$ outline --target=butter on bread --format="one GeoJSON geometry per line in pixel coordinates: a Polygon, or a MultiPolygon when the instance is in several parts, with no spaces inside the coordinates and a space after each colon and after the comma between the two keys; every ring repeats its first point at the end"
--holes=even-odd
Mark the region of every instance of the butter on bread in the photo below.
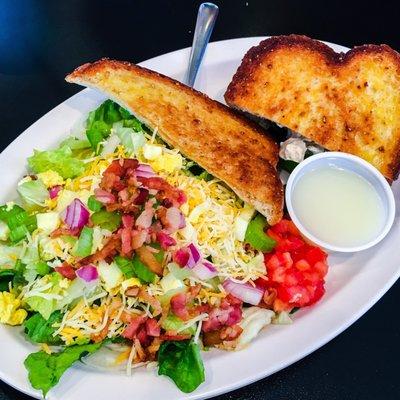
{"type": "Polygon", "coordinates": [[[83,65],[66,77],[67,81],[100,90],[113,100],[129,110],[141,121],[152,129],[158,128],[158,134],[170,145],[180,150],[185,156],[194,161],[214,176],[222,180],[235,191],[240,198],[251,204],[266,217],[269,224],[276,224],[283,216],[283,188],[277,173],[278,149],[277,144],[263,133],[262,129],[247,120],[229,108],[186,86],[179,82],[150,70],[125,62],[103,59],[94,63],[83,65]]]}
{"type": "Polygon", "coordinates": [[[390,180],[397,179],[400,167],[400,54],[386,45],[366,45],[354,48],[346,53],[337,53],[325,44],[304,36],[290,35],[269,38],[249,50],[244,57],[225,94],[227,104],[235,108],[278,123],[312,140],[329,150],[348,152],[361,157],[370,162],[390,180]]]}

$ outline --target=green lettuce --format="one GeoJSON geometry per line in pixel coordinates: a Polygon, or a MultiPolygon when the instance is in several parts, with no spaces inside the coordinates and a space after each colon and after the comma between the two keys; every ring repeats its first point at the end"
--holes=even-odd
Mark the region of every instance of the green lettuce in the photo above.
{"type": "Polygon", "coordinates": [[[93,150],[98,154],[101,148],[101,143],[108,138],[111,132],[111,129],[116,129],[116,124],[118,121],[117,130],[119,126],[129,130],[117,133],[117,135],[123,144],[127,143],[127,147],[133,151],[133,148],[138,146],[142,138],[136,136],[135,134],[142,131],[142,124],[126,110],[111,100],[106,100],[96,109],[90,112],[86,123],[86,136],[93,150]]]}
{"type": "Polygon", "coordinates": [[[24,323],[25,332],[32,341],[36,343],[46,343],[52,345],[56,345],[61,344],[61,339],[57,336],[53,336],[55,329],[52,325],[57,322],[61,322],[62,318],[62,313],[59,311],[54,311],[46,321],[40,313],[35,313],[28,319],[24,323]]]}
{"type": "MultiPolygon", "coordinates": [[[[25,300],[32,310],[39,312],[46,321],[55,310],[60,309],[59,302],[58,300],[53,298],[49,299],[38,296],[27,297],[25,300]]],[[[48,294],[52,294],[59,295],[62,290],[59,285],[62,277],[59,273],[55,272],[46,277],[52,285],[52,287],[44,293],[48,294]]]]}
{"type": "Polygon", "coordinates": [[[159,367],[158,371],[159,375],[165,375],[171,378],[180,390],[186,393],[189,393],[195,390],[205,379],[204,366],[201,357],[198,345],[192,341],[166,341],[161,344],[158,355],[158,359],[159,367]]]}
{"type": "Polygon", "coordinates": [[[36,173],[47,172],[45,171],[52,170],[58,172],[64,179],[73,178],[83,173],[85,168],[85,165],[83,161],[75,157],[70,147],[66,146],[63,146],[53,150],[42,151],[34,150],[34,155],[28,158],[28,164],[32,171],[36,173]]]}
{"type": "Polygon", "coordinates": [[[122,122],[117,122],[119,123],[114,124],[113,128],[116,134],[125,148],[131,151],[132,153],[137,154],[139,149],[144,146],[146,141],[144,135],[142,131],[135,131],[133,128],[125,127],[122,122]]]}
{"type": "Polygon", "coordinates": [[[62,352],[57,353],[47,354],[46,352],[42,351],[30,354],[25,360],[24,364],[28,372],[29,381],[34,388],[41,391],[45,397],[49,390],[57,384],[65,371],[83,357],[96,351],[101,347],[102,343],[97,343],[95,344],[76,345],[65,348],[62,352]]]}
{"type": "Polygon", "coordinates": [[[26,208],[34,209],[36,205],[37,206],[43,207],[45,206],[45,202],[49,197],[49,193],[46,187],[43,182],[39,179],[33,180],[25,182],[17,186],[17,190],[26,208]]]}

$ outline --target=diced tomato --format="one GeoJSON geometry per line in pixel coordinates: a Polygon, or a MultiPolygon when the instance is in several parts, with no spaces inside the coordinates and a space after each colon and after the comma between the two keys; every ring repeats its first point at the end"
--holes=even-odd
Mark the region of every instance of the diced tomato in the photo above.
{"type": "Polygon", "coordinates": [[[328,265],[324,262],[319,261],[314,264],[314,268],[319,275],[322,280],[326,275],[328,271],[328,265]]]}
{"type": "Polygon", "coordinates": [[[285,219],[268,229],[268,235],[276,241],[277,245],[273,251],[264,255],[264,260],[267,271],[267,280],[263,279],[258,279],[255,284],[264,290],[265,294],[263,298],[266,306],[271,307],[277,312],[285,310],[288,311],[295,307],[302,307],[313,304],[321,298],[325,292],[323,279],[326,275],[328,270],[327,259],[327,254],[322,250],[305,242],[293,222],[285,219]]]}
{"type": "Polygon", "coordinates": [[[305,259],[301,259],[295,263],[295,268],[296,268],[301,271],[305,271],[310,269],[311,267],[311,266],[305,259]]]}
{"type": "Polygon", "coordinates": [[[309,303],[309,305],[311,305],[315,303],[322,298],[323,295],[325,294],[324,281],[319,281],[317,285],[316,284],[316,289],[312,298],[309,303]]]}
{"type": "Polygon", "coordinates": [[[310,246],[305,256],[306,260],[312,265],[316,264],[318,262],[325,262],[327,258],[327,254],[318,247],[316,247],[310,246]]]}
{"type": "Polygon", "coordinates": [[[66,263],[63,263],[61,266],[55,267],[55,270],[59,273],[64,277],[70,280],[74,280],[76,278],[76,274],[74,268],[70,265],[66,263]]]}

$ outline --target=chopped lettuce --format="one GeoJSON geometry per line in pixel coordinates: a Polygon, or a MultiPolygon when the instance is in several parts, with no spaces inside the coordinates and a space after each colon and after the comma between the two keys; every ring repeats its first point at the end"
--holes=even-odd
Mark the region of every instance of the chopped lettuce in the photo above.
{"type": "Polygon", "coordinates": [[[54,336],[55,329],[52,325],[58,322],[61,322],[62,318],[62,313],[59,311],[54,311],[47,320],[43,318],[41,314],[37,313],[34,314],[24,322],[23,326],[24,326],[26,335],[34,342],[37,343],[44,343],[52,345],[56,345],[62,343],[58,335],[54,336]]]}
{"type": "Polygon", "coordinates": [[[123,280],[123,275],[119,267],[113,262],[110,264],[104,261],[100,261],[97,268],[100,276],[105,285],[106,290],[109,291],[119,285],[123,280]]]}
{"type": "Polygon", "coordinates": [[[126,149],[130,150],[133,154],[137,154],[139,149],[145,145],[146,141],[143,132],[137,132],[132,128],[124,127],[123,123],[119,122],[114,124],[113,129],[115,133],[118,137],[126,149]]]}
{"type": "Polygon", "coordinates": [[[15,270],[11,269],[4,269],[0,270],[0,292],[8,291],[10,282],[12,282],[13,279],[15,274],[15,270]]]}
{"type": "Polygon", "coordinates": [[[94,344],[76,345],[68,347],[58,353],[47,354],[46,352],[42,351],[30,354],[26,359],[24,363],[29,375],[29,380],[34,388],[42,391],[44,397],[49,390],[57,384],[65,371],[77,361],[86,355],[94,352],[100,348],[102,344],[100,343],[96,343],[94,344]]]}
{"type": "Polygon", "coordinates": [[[135,134],[142,131],[142,124],[126,110],[111,100],[107,100],[96,109],[89,113],[89,116],[86,123],[86,135],[89,142],[95,152],[99,154],[101,149],[101,145],[110,135],[113,128],[117,136],[126,147],[132,150],[139,148],[141,142],[145,139],[135,134]]]}
{"type": "Polygon", "coordinates": [[[60,281],[63,279],[61,275],[56,272],[46,276],[39,281],[35,282],[35,284],[31,290],[32,292],[37,291],[39,295],[34,295],[26,297],[25,301],[33,311],[39,312],[43,317],[43,318],[48,319],[52,313],[56,310],[60,308],[59,305],[58,300],[63,297],[61,294],[63,289],[60,286],[60,281]],[[43,291],[40,291],[41,287],[46,286],[49,282],[52,286],[43,291]]]}
{"type": "MultiPolygon", "coordinates": [[[[177,331],[183,327],[185,323],[186,322],[181,319],[174,314],[170,314],[161,322],[161,327],[167,331],[177,331]]],[[[185,334],[194,335],[196,330],[196,324],[194,324],[189,327],[179,332],[180,334],[185,335],[185,334]]]]}
{"type": "Polygon", "coordinates": [[[44,183],[39,179],[35,179],[37,180],[32,180],[24,182],[18,186],[17,190],[23,202],[27,209],[35,209],[35,206],[43,207],[45,206],[45,202],[49,197],[49,193],[44,183]]]}
{"type": "Polygon", "coordinates": [[[204,366],[201,357],[198,345],[192,341],[166,341],[161,344],[158,355],[158,359],[159,367],[158,371],[159,375],[165,375],[171,378],[180,390],[186,393],[193,392],[205,379],[204,366]]]}
{"type": "Polygon", "coordinates": [[[45,171],[51,170],[55,171],[61,175],[64,179],[69,178],[73,178],[83,173],[85,165],[82,161],[74,156],[70,147],[65,145],[53,150],[42,151],[34,150],[34,154],[28,158],[28,166],[36,173],[47,172],[45,171]]]}

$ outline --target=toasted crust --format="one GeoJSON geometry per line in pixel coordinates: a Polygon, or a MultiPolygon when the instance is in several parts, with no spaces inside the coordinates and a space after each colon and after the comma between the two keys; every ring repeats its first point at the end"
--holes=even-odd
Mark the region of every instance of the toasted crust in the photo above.
{"type": "Polygon", "coordinates": [[[276,170],[278,148],[275,142],[268,138],[258,126],[249,122],[227,107],[188,87],[172,79],[157,73],[129,63],[104,59],[91,64],[85,64],[66,77],[67,81],[101,90],[114,100],[130,110],[136,117],[152,129],[157,128],[161,137],[172,146],[177,148],[185,155],[196,162],[210,173],[227,183],[241,198],[251,204],[266,217],[269,224],[274,224],[281,219],[283,206],[283,189],[276,170]]]}
{"type": "Polygon", "coordinates": [[[354,48],[346,53],[337,53],[325,44],[304,36],[292,35],[268,38],[249,50],[232,80],[225,94],[226,101],[230,106],[273,121],[285,126],[316,142],[329,150],[348,152],[364,158],[376,167],[391,181],[397,178],[400,167],[400,55],[387,45],[366,45],[354,48]]]}

